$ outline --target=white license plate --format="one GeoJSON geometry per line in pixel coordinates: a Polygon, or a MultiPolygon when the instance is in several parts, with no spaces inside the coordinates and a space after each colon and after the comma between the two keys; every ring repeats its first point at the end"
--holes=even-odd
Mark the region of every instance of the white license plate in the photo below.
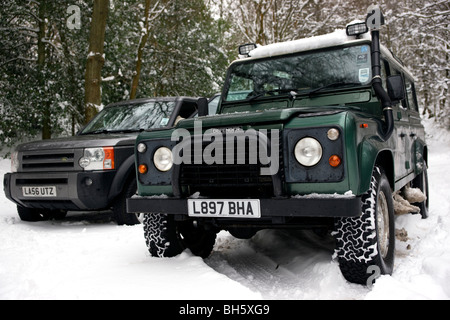
{"type": "Polygon", "coordinates": [[[22,192],[24,197],[56,197],[57,195],[57,191],[56,186],[38,186],[40,187],[32,186],[25,186],[27,187],[22,187],[22,192]]]}
{"type": "Polygon", "coordinates": [[[188,215],[191,217],[203,217],[246,218],[261,218],[260,201],[258,200],[218,200],[188,199],[188,215]]]}

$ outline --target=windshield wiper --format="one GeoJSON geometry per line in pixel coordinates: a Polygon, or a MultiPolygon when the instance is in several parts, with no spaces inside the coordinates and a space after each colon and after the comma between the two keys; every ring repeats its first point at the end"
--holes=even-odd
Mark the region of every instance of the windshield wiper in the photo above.
{"type": "Polygon", "coordinates": [[[97,130],[91,131],[83,133],[82,134],[82,135],[95,134],[103,134],[120,133],[127,133],[142,132],[146,130],[144,129],[125,129],[113,130],[103,129],[99,129],[97,130]]]}
{"type": "Polygon", "coordinates": [[[113,130],[109,130],[108,133],[129,133],[142,132],[146,130],[144,129],[140,128],[142,129],[125,129],[113,130]]]}
{"type": "Polygon", "coordinates": [[[288,88],[284,89],[277,89],[265,91],[259,93],[246,99],[247,102],[252,101],[267,94],[271,95],[269,96],[274,96],[275,93],[284,93],[289,94],[294,97],[297,95],[297,89],[293,88],[292,89],[288,88]]]}
{"type": "Polygon", "coordinates": [[[106,129],[100,129],[96,130],[87,132],[82,132],[81,135],[96,134],[106,134],[110,133],[110,131],[106,129]]]}
{"type": "Polygon", "coordinates": [[[315,89],[309,92],[309,96],[311,96],[325,89],[332,88],[342,87],[347,86],[361,85],[361,83],[357,82],[335,82],[337,83],[332,83],[315,89]]]}
{"type": "Polygon", "coordinates": [[[252,101],[260,97],[264,96],[267,92],[263,91],[265,92],[261,92],[257,94],[246,99],[245,101],[248,102],[252,101]]]}

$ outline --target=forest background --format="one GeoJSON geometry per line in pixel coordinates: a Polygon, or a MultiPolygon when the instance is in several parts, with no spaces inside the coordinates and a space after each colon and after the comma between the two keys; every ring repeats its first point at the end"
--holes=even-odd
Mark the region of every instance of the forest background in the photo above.
{"type": "MultiPolygon", "coordinates": [[[[262,45],[320,35],[342,28],[355,19],[364,20],[371,1],[355,0],[108,0],[0,0],[0,148],[10,147],[21,141],[75,134],[99,110],[109,103],[136,98],[160,96],[210,96],[221,90],[227,66],[237,57],[237,47],[241,44],[252,42],[262,45]]],[[[423,116],[435,119],[436,124],[450,130],[449,62],[450,46],[450,2],[446,0],[399,0],[395,2],[382,0],[375,3],[382,7],[387,22],[381,33],[382,42],[394,52],[414,74],[423,116]]]]}

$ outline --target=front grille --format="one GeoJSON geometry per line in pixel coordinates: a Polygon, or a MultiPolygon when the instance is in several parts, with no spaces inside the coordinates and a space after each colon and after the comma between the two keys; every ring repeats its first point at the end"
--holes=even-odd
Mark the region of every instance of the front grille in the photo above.
{"type": "Polygon", "coordinates": [[[247,164],[241,165],[216,165],[218,164],[208,165],[204,164],[202,165],[182,165],[180,180],[181,185],[193,185],[201,187],[224,186],[232,187],[270,185],[272,184],[272,180],[270,176],[260,176],[260,166],[247,164]]]}
{"type": "Polygon", "coordinates": [[[68,183],[68,179],[66,178],[46,178],[32,179],[26,178],[28,179],[16,179],[16,185],[20,187],[21,186],[28,186],[47,185],[67,185],[68,183]]]}
{"type": "Polygon", "coordinates": [[[198,192],[203,196],[220,199],[225,198],[248,198],[273,197],[273,184],[271,176],[260,176],[260,170],[259,166],[253,165],[205,165],[182,165],[180,175],[180,184],[185,193],[185,197],[198,192]]]}
{"type": "MultiPolygon", "coordinates": [[[[236,144],[234,147],[234,160],[232,165],[226,155],[227,150],[224,151],[222,164],[215,163],[211,164],[202,163],[200,164],[194,164],[194,155],[192,154],[191,164],[181,164],[180,169],[179,184],[186,197],[200,191],[200,196],[205,196],[217,198],[229,198],[270,197],[274,196],[274,184],[272,176],[265,175],[261,175],[261,169],[270,166],[261,164],[258,156],[255,164],[254,157],[250,161],[249,151],[250,147],[248,139],[245,146],[244,154],[238,152],[236,144]]],[[[276,175],[282,175],[284,166],[279,159],[279,171],[276,175]]],[[[283,153],[281,148],[282,144],[279,142],[279,149],[278,160],[283,153]]],[[[203,152],[208,143],[203,145],[203,152]]]]}
{"type": "Polygon", "coordinates": [[[225,186],[230,187],[243,187],[241,186],[254,187],[264,185],[272,185],[272,178],[269,176],[260,176],[260,166],[254,165],[207,165],[183,165],[181,171],[180,182],[182,186],[191,185],[193,186],[204,187],[225,186]]]}
{"type": "Polygon", "coordinates": [[[55,151],[52,150],[48,151],[44,151],[24,152],[22,155],[21,165],[23,173],[24,172],[55,171],[70,171],[75,169],[75,153],[73,150],[55,151]]]}

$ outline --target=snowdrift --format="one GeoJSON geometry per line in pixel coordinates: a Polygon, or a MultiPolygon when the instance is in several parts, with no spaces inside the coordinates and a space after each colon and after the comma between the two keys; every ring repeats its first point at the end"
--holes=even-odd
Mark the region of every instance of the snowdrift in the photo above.
{"type": "MultiPolygon", "coordinates": [[[[450,153],[450,135],[432,127],[432,123],[427,123],[430,148],[429,172],[430,188],[430,219],[422,220],[419,215],[401,215],[396,218],[397,239],[396,265],[392,276],[383,276],[370,288],[348,283],[343,279],[336,261],[332,261],[333,245],[332,239],[304,231],[262,230],[250,240],[238,240],[226,232],[220,232],[211,257],[203,260],[186,251],[177,257],[169,259],[151,258],[145,245],[142,226],[120,227],[113,222],[109,213],[70,213],[66,220],[31,223],[21,222],[17,215],[15,206],[0,193],[0,299],[152,299],[156,300],[191,299],[199,300],[252,299],[358,299],[450,299],[450,201],[448,195],[450,188],[450,169],[446,163],[450,153]]],[[[9,160],[0,160],[0,177],[9,170],[9,160]]]]}

